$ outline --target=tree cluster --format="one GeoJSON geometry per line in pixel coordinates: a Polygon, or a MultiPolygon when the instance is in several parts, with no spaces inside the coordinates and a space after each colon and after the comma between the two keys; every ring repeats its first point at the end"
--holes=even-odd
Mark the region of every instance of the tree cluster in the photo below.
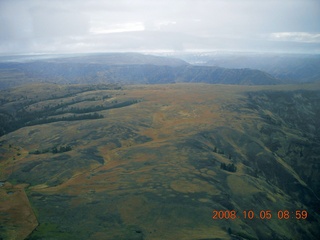
{"type": "Polygon", "coordinates": [[[90,114],[74,115],[69,117],[53,118],[46,118],[33,121],[32,121],[25,125],[27,126],[31,126],[34,125],[50,123],[61,121],[75,121],[80,120],[95,119],[99,119],[104,117],[103,115],[96,113],[92,113],[94,114],[90,114]]]}
{"type": "Polygon", "coordinates": [[[231,164],[229,163],[230,164],[221,163],[220,168],[227,171],[232,172],[236,172],[237,168],[232,162],[231,164]]]}
{"type": "Polygon", "coordinates": [[[69,145],[65,145],[67,146],[59,146],[61,147],[56,146],[48,149],[41,150],[37,150],[29,152],[29,154],[34,154],[39,155],[37,154],[51,153],[55,154],[60,153],[67,152],[72,150],[72,147],[69,145]]]}

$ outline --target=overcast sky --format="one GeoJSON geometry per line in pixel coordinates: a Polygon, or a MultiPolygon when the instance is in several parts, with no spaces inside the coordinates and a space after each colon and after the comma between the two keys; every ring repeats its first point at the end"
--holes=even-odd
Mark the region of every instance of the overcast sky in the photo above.
{"type": "Polygon", "coordinates": [[[42,53],[85,52],[132,51],[239,51],[320,53],[320,0],[130,0],[0,0],[0,54],[42,53]]]}

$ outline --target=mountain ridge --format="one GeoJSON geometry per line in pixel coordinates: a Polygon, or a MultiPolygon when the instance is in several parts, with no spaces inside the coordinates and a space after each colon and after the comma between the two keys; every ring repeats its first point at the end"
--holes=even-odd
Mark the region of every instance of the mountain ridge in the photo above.
{"type": "Polygon", "coordinates": [[[171,58],[152,56],[134,53],[111,53],[109,54],[99,54],[82,56],[34,60],[22,62],[4,62],[0,63],[0,88],[4,89],[9,87],[31,82],[48,82],[68,84],[73,83],[109,83],[138,84],[158,84],[182,82],[196,82],[216,84],[263,85],[281,84],[280,80],[275,78],[269,74],[259,70],[249,69],[231,69],[207,66],[197,66],[191,65],[182,60],[171,58]]]}
{"type": "Polygon", "coordinates": [[[301,83],[319,81],[320,79],[320,54],[305,54],[263,53],[240,53],[235,52],[219,53],[209,52],[207,53],[187,53],[179,55],[180,54],[172,54],[172,57],[178,57],[192,64],[208,66],[215,66],[240,69],[243,68],[250,68],[264,71],[281,80],[285,83],[301,83]]]}

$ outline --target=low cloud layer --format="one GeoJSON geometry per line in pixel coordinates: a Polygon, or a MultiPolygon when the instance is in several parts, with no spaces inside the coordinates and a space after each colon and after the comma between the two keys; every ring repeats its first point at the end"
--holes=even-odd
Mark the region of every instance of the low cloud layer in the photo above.
{"type": "Polygon", "coordinates": [[[316,0],[285,0],[281,1],[269,0],[260,1],[248,0],[239,1],[233,0],[226,1],[218,0],[179,0],[175,1],[137,0],[133,1],[123,0],[112,1],[94,0],[89,1],[81,0],[64,1],[60,0],[51,1],[47,0],[1,0],[0,5],[0,54],[52,53],[71,52],[126,51],[202,51],[225,50],[231,51],[294,52],[320,53],[320,2],[316,0]]]}
{"type": "Polygon", "coordinates": [[[272,33],[270,37],[271,37],[271,40],[283,41],[294,42],[311,43],[315,43],[320,44],[320,33],[316,33],[300,32],[280,32],[278,33],[272,33]]]}

